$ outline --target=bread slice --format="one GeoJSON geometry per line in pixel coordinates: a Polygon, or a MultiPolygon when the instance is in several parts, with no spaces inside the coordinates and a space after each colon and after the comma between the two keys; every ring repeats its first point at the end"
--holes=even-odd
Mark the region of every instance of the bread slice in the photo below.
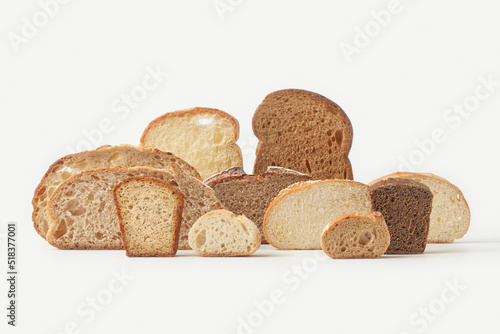
{"type": "Polygon", "coordinates": [[[52,194],[59,185],[72,176],[84,171],[117,166],[127,167],[146,166],[160,169],[167,168],[170,163],[176,163],[186,173],[196,178],[202,179],[197,171],[185,161],[171,153],[158,150],[146,149],[128,145],[120,145],[118,146],[104,146],[92,151],[86,151],[74,154],[71,154],[61,158],[51,165],[43,177],[35,191],[32,202],[33,208],[32,218],[35,229],[41,237],[45,238],[51,223],[47,215],[47,204],[52,194]]]}
{"type": "Polygon", "coordinates": [[[143,147],[157,148],[166,151],[172,152],[188,162],[197,169],[203,179],[235,166],[242,167],[242,151],[236,143],[239,135],[239,125],[236,119],[225,112],[215,109],[198,107],[190,109],[167,113],[153,120],[147,127],[143,133],[140,142],[143,147]]]}
{"type": "Polygon", "coordinates": [[[203,256],[240,256],[251,255],[259,248],[261,238],[258,230],[255,224],[243,215],[237,216],[233,213],[227,210],[218,210],[207,213],[198,219],[189,232],[189,244],[193,250],[203,256]]]}
{"type": "Polygon", "coordinates": [[[389,229],[391,241],[386,254],[416,254],[423,253],[426,247],[433,196],[431,190],[424,184],[409,179],[401,178],[391,178],[374,183],[369,187],[373,210],[381,212],[389,229]]]}
{"type": "Polygon", "coordinates": [[[259,174],[265,172],[268,166],[280,166],[311,175],[315,179],[353,179],[352,167],[348,157],[353,137],[353,130],[349,119],[343,110],[335,103],[323,96],[309,91],[294,89],[287,89],[274,92],[266,96],[255,112],[252,123],[254,133],[259,140],[253,174],[259,174]]]}
{"type": "Polygon", "coordinates": [[[182,194],[167,183],[154,178],[144,177],[131,177],[123,180],[114,187],[113,195],[119,221],[122,240],[127,256],[133,257],[138,256],[174,256],[177,252],[182,210],[184,203],[182,194]]]}
{"type": "Polygon", "coordinates": [[[114,186],[124,179],[137,176],[146,176],[160,179],[181,192],[184,197],[184,206],[179,241],[179,249],[188,249],[188,231],[197,219],[207,212],[223,208],[212,189],[205,185],[201,181],[182,172],[178,166],[171,164],[171,170],[162,170],[145,167],[136,167],[132,168],[116,167],[83,172],[68,179],[59,186],[51,197],[48,206],[48,215],[53,222],[47,234],[47,241],[55,247],[63,249],[122,249],[123,247],[118,219],[112,193],[114,186]]]}
{"type": "Polygon", "coordinates": [[[283,189],[294,183],[304,181],[311,180],[310,176],[299,172],[279,167],[269,167],[265,173],[256,176],[246,174],[242,168],[235,167],[230,169],[205,180],[205,184],[214,189],[216,195],[225,207],[234,213],[239,215],[243,214],[256,224],[261,234],[261,243],[267,243],[263,234],[263,221],[265,213],[271,202],[279,193],[283,189]]]}
{"type": "Polygon", "coordinates": [[[384,254],[389,246],[390,242],[390,235],[384,219],[380,212],[375,212],[370,215],[366,215],[357,213],[350,213],[339,217],[326,226],[322,233],[321,244],[323,251],[329,256],[335,259],[350,258],[377,258],[384,254]]]}
{"type": "Polygon", "coordinates": [[[321,249],[321,234],[326,225],[339,216],[347,213],[356,212],[363,214],[371,214],[371,205],[367,185],[358,182],[345,180],[324,180],[322,181],[307,181],[294,184],[283,190],[279,194],[272,202],[266,212],[263,224],[264,233],[268,243],[279,249],[321,249]]]}
{"type": "Polygon", "coordinates": [[[371,183],[372,184],[384,179],[393,178],[407,178],[424,184],[429,187],[433,194],[432,211],[430,217],[429,234],[428,232],[427,243],[449,243],[461,238],[467,233],[470,223],[471,215],[469,207],[465,198],[460,189],[442,177],[427,173],[398,172],[383,177],[376,180],[371,183]]]}

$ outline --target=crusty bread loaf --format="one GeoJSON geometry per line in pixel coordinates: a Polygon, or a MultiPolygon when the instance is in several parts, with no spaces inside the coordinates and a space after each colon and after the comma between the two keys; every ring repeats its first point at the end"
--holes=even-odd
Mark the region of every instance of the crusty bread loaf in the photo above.
{"type": "Polygon", "coordinates": [[[190,109],[167,113],[153,120],[147,127],[143,133],[140,142],[143,147],[149,147],[171,152],[184,159],[197,169],[203,179],[234,166],[242,167],[242,157],[241,150],[236,143],[239,135],[239,125],[236,119],[225,112],[215,109],[198,107],[190,109]]]}
{"type": "Polygon", "coordinates": [[[53,222],[47,234],[47,241],[56,247],[63,249],[123,249],[118,219],[112,193],[113,187],[125,178],[137,176],[146,176],[160,179],[180,191],[184,198],[184,206],[179,241],[179,249],[188,249],[188,232],[193,223],[201,216],[210,211],[223,208],[212,189],[204,184],[199,180],[184,173],[175,165],[171,164],[171,170],[161,170],[145,167],[126,168],[122,167],[107,168],[85,172],[75,175],[64,182],[56,189],[49,202],[48,209],[48,215],[53,222]]]}
{"type": "Polygon", "coordinates": [[[322,181],[309,181],[297,183],[281,191],[279,195],[273,200],[266,212],[263,223],[265,236],[269,244],[279,249],[321,249],[321,234],[325,226],[340,215],[352,212],[357,212],[363,214],[371,214],[371,206],[367,185],[357,182],[345,180],[324,180],[322,181]]]}
{"type": "Polygon", "coordinates": [[[261,238],[258,230],[255,224],[243,215],[237,216],[233,213],[227,210],[215,210],[204,215],[198,219],[189,232],[189,243],[190,247],[202,256],[241,256],[250,255],[256,251],[259,247],[261,238]]]}
{"type": "Polygon", "coordinates": [[[423,253],[426,247],[433,196],[431,190],[425,185],[410,179],[400,178],[389,178],[389,179],[378,181],[370,186],[370,195],[372,202],[372,210],[381,212],[389,229],[391,242],[386,254],[416,254],[423,253]]]}
{"type": "Polygon", "coordinates": [[[315,179],[353,179],[353,174],[348,155],[352,144],[353,130],[349,119],[342,109],[335,103],[323,96],[309,91],[294,89],[287,89],[274,92],[266,96],[255,112],[252,123],[253,131],[259,140],[254,168],[254,174],[259,174],[265,172],[268,166],[280,166],[311,175],[315,179]]]}
{"type": "Polygon", "coordinates": [[[384,179],[393,178],[408,178],[424,184],[429,187],[433,194],[432,211],[430,217],[429,231],[427,239],[427,243],[449,243],[461,238],[467,233],[470,223],[471,215],[469,207],[465,198],[460,189],[442,177],[427,173],[398,172],[383,177],[373,181],[370,185],[384,179]]]}
{"type": "Polygon", "coordinates": [[[35,191],[32,202],[33,208],[32,220],[35,228],[39,235],[45,238],[51,223],[47,215],[47,204],[52,194],[59,185],[70,177],[83,171],[118,166],[126,167],[147,166],[160,169],[167,168],[170,163],[177,163],[184,172],[194,177],[202,179],[195,169],[183,160],[171,153],[155,150],[141,148],[129,145],[120,145],[118,146],[104,146],[95,150],[71,154],[61,158],[51,165],[43,177],[35,191]]]}
{"type": "Polygon", "coordinates": [[[366,215],[357,213],[350,213],[339,217],[326,226],[322,233],[321,244],[323,251],[329,256],[334,259],[349,258],[377,258],[384,254],[389,246],[390,242],[390,235],[384,219],[380,212],[375,212],[370,215],[366,215]]]}
{"type": "Polygon", "coordinates": [[[271,202],[279,193],[283,189],[297,182],[306,181],[312,178],[308,175],[279,167],[269,167],[265,173],[256,176],[246,174],[242,168],[235,167],[230,169],[205,180],[205,184],[214,189],[216,195],[226,208],[236,214],[240,215],[242,214],[249,218],[258,227],[261,234],[261,243],[267,243],[263,234],[263,221],[265,213],[271,202]]]}
{"type": "Polygon", "coordinates": [[[174,256],[177,251],[182,211],[184,203],[182,194],[165,182],[155,178],[143,177],[131,177],[123,180],[116,185],[113,191],[114,200],[120,225],[121,235],[126,254],[131,257],[140,256],[174,256]]]}

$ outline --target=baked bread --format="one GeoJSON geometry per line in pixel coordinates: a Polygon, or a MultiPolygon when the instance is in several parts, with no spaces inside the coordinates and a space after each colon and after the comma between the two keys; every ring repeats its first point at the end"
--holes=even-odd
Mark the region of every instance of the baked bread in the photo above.
{"type": "Polygon", "coordinates": [[[386,224],[382,214],[378,212],[375,212],[370,215],[366,215],[357,213],[350,213],[339,217],[326,226],[322,233],[321,244],[323,251],[329,256],[335,259],[350,258],[377,258],[384,254],[389,246],[390,242],[390,235],[386,224]]]}
{"type": "Polygon", "coordinates": [[[465,198],[460,189],[442,177],[427,173],[398,172],[383,177],[372,182],[373,184],[383,179],[394,178],[407,178],[424,184],[429,187],[433,194],[432,211],[430,217],[429,234],[428,232],[427,243],[450,243],[457,239],[462,238],[468,230],[470,223],[471,215],[469,207],[465,198]]]}
{"type": "Polygon", "coordinates": [[[268,166],[280,166],[311,175],[315,179],[353,179],[351,164],[348,157],[353,137],[353,130],[349,119],[342,109],[335,103],[323,96],[309,91],[294,89],[287,89],[274,92],[266,96],[255,112],[252,123],[253,130],[259,141],[256,153],[256,159],[253,174],[259,174],[265,172],[268,166]]]}
{"type": "Polygon", "coordinates": [[[283,190],[279,194],[272,202],[266,212],[263,223],[264,234],[269,244],[279,249],[321,249],[321,234],[326,225],[339,216],[347,213],[356,212],[363,214],[371,214],[371,204],[368,191],[368,186],[359,182],[344,180],[325,180],[321,181],[307,181],[294,184],[283,190]]]}
{"type": "Polygon", "coordinates": [[[215,109],[198,107],[190,109],[167,113],[153,120],[147,127],[143,133],[140,142],[143,147],[157,148],[166,151],[172,152],[188,162],[197,169],[203,179],[235,166],[243,167],[241,148],[236,144],[239,134],[239,125],[236,119],[225,112],[215,109]]]}
{"type": "Polygon", "coordinates": [[[189,243],[190,247],[202,256],[244,256],[253,254],[259,248],[261,238],[258,230],[255,224],[243,215],[237,216],[233,213],[227,210],[218,210],[207,213],[198,219],[189,232],[189,243]]]}
{"type": "Polygon", "coordinates": [[[311,180],[310,176],[305,174],[279,167],[269,167],[265,173],[256,176],[246,174],[242,168],[238,167],[232,168],[205,180],[205,184],[214,189],[216,195],[225,207],[227,209],[238,215],[244,215],[250,219],[258,227],[261,234],[261,243],[267,243],[263,234],[263,223],[264,215],[271,202],[279,193],[283,189],[294,183],[304,181],[311,180]]]}
{"type": "Polygon", "coordinates": [[[386,254],[416,254],[423,253],[426,246],[433,196],[431,190],[424,184],[409,179],[401,178],[391,178],[374,183],[369,187],[373,210],[381,212],[389,229],[391,242],[386,254]]]}
{"type": "Polygon", "coordinates": [[[33,208],[32,218],[35,230],[45,239],[46,235],[51,223],[47,215],[47,204],[52,194],[59,185],[70,177],[83,171],[118,166],[128,167],[147,166],[160,169],[167,168],[170,163],[176,163],[186,173],[194,177],[202,179],[195,169],[183,160],[171,153],[155,150],[141,148],[129,145],[120,145],[118,146],[104,146],[92,151],[86,151],[74,154],[71,154],[61,158],[51,165],[43,177],[35,191],[32,202],[33,208]]]}
{"type": "Polygon", "coordinates": [[[179,241],[179,249],[188,249],[188,232],[193,223],[204,214],[223,207],[211,188],[205,185],[199,180],[184,173],[175,165],[171,164],[171,170],[162,170],[145,167],[136,167],[132,168],[116,167],[83,172],[68,179],[59,186],[51,197],[48,206],[48,215],[53,222],[47,234],[47,241],[55,247],[63,249],[122,249],[123,245],[112,192],[114,186],[124,179],[137,176],[146,176],[160,179],[181,192],[184,197],[184,205],[179,241]]]}
{"type": "Polygon", "coordinates": [[[177,252],[182,210],[184,203],[182,194],[167,183],[155,178],[143,177],[131,177],[123,180],[116,185],[113,191],[113,196],[119,221],[122,240],[127,256],[133,257],[138,256],[174,256],[177,252]]]}

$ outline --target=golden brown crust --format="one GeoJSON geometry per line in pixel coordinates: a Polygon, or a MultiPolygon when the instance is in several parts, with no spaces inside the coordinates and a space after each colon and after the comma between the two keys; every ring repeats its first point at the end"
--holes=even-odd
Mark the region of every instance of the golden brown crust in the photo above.
{"type": "Polygon", "coordinates": [[[172,187],[165,182],[155,178],[149,177],[140,176],[138,177],[132,177],[124,179],[115,186],[113,190],[113,197],[120,226],[120,230],[123,244],[127,256],[131,257],[138,256],[138,255],[134,255],[129,252],[128,245],[126,241],[124,224],[116,192],[116,190],[124,184],[133,181],[147,181],[156,183],[168,189],[174,193],[178,200],[175,216],[175,226],[173,249],[175,250],[169,254],[147,253],[140,255],[144,257],[170,257],[175,255],[178,249],[179,236],[181,224],[182,211],[184,207],[184,196],[176,189],[172,187]]]}
{"type": "Polygon", "coordinates": [[[284,175],[286,174],[300,176],[309,176],[306,174],[298,172],[293,170],[280,167],[269,166],[266,172],[258,175],[246,174],[244,170],[240,167],[233,167],[227,170],[213,176],[205,180],[204,183],[208,186],[212,187],[217,184],[230,181],[239,179],[262,180],[268,176],[277,175],[284,175]]]}

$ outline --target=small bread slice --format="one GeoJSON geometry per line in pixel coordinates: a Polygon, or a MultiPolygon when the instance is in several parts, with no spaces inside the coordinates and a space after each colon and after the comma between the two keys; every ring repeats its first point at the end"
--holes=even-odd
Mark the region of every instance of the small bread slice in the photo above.
{"type": "Polygon", "coordinates": [[[137,176],[145,176],[160,179],[181,192],[184,197],[184,205],[179,241],[179,249],[188,249],[188,232],[193,223],[205,213],[223,208],[212,189],[205,185],[201,181],[182,172],[178,166],[171,164],[169,170],[144,167],[125,168],[121,167],[107,168],[85,172],[75,175],[64,182],[56,189],[48,204],[48,214],[52,222],[51,226],[47,234],[47,241],[52,245],[61,249],[123,249],[118,217],[113,197],[113,187],[124,179],[137,176]]]}
{"type": "Polygon", "coordinates": [[[365,215],[357,213],[350,213],[339,217],[326,226],[322,233],[321,242],[322,248],[325,253],[332,258],[336,259],[359,258],[376,258],[382,256],[386,251],[390,243],[390,235],[384,219],[380,212],[375,212],[370,215],[365,215]]]}
{"type": "Polygon", "coordinates": [[[367,185],[358,182],[345,180],[324,180],[320,181],[309,181],[296,183],[283,190],[279,194],[272,202],[266,212],[263,223],[265,236],[269,244],[279,249],[321,249],[321,234],[326,225],[341,215],[353,212],[364,214],[371,214],[371,204],[367,185]]]}
{"type": "Polygon", "coordinates": [[[242,166],[242,151],[236,143],[239,135],[239,124],[235,118],[221,110],[197,107],[190,109],[167,113],[153,120],[147,127],[143,133],[140,142],[141,146],[160,149],[164,151],[172,152],[188,162],[197,169],[203,179],[223,171],[231,167],[242,166]]]}
{"type": "Polygon", "coordinates": [[[280,166],[311,175],[315,179],[353,179],[352,167],[348,155],[351,147],[353,136],[353,130],[349,119],[345,113],[337,104],[323,96],[309,91],[294,89],[285,89],[268,94],[255,112],[252,122],[253,131],[259,140],[253,174],[259,174],[265,172],[268,166],[280,166]]]}
{"type": "Polygon", "coordinates": [[[467,232],[470,224],[471,216],[470,210],[466,200],[460,189],[444,178],[428,173],[397,172],[378,179],[370,183],[370,185],[384,179],[393,178],[407,178],[424,184],[429,187],[433,194],[432,211],[430,217],[429,234],[428,232],[427,243],[450,243],[463,237],[467,232]]]}
{"type": "Polygon", "coordinates": [[[184,203],[182,194],[165,182],[149,177],[131,177],[123,180],[114,187],[113,194],[118,216],[123,244],[126,251],[126,255],[131,257],[142,256],[152,256],[165,257],[174,256],[177,252],[182,210],[184,203]]]}
{"type": "Polygon", "coordinates": [[[246,174],[242,168],[235,167],[230,169],[205,180],[205,184],[214,189],[216,195],[227,209],[234,213],[239,215],[243,214],[256,224],[261,234],[261,243],[267,243],[263,234],[263,220],[266,211],[273,199],[278,195],[280,191],[292,184],[304,181],[311,180],[310,176],[299,172],[279,167],[269,167],[265,173],[256,176],[246,174]]]}
{"type": "Polygon", "coordinates": [[[204,215],[198,219],[189,232],[189,243],[190,247],[202,256],[245,256],[253,254],[260,246],[261,237],[258,229],[255,224],[243,215],[237,216],[233,213],[227,210],[215,210],[204,215]]]}
{"type": "Polygon", "coordinates": [[[432,192],[425,184],[404,178],[390,178],[375,183],[370,186],[370,195],[372,202],[373,211],[378,211],[383,215],[389,230],[391,240],[390,245],[386,252],[388,254],[418,254],[423,253],[426,247],[433,196],[432,192]]]}
{"type": "Polygon", "coordinates": [[[32,218],[35,229],[41,237],[45,238],[51,223],[47,215],[47,205],[50,198],[53,193],[59,185],[72,176],[84,171],[118,166],[127,167],[132,167],[147,166],[159,169],[168,168],[170,163],[175,163],[181,168],[183,172],[196,178],[201,179],[197,171],[185,161],[171,153],[158,150],[146,149],[128,145],[119,145],[117,146],[104,146],[95,150],[82,152],[65,156],[61,158],[51,165],[43,177],[35,191],[32,202],[33,208],[32,218]]]}

